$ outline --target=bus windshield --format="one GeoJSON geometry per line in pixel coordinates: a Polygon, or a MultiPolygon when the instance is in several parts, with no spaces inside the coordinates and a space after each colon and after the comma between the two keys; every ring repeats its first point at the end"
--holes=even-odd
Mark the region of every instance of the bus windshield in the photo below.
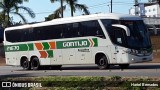
{"type": "Polygon", "coordinates": [[[125,37],[124,40],[125,38],[125,43],[120,46],[122,46],[134,49],[151,48],[151,44],[148,33],[147,34],[147,29],[144,24],[142,20],[118,20],[120,21],[116,20],[110,20],[109,19],[110,23],[106,21],[109,21],[107,20],[102,20],[103,23],[106,28],[107,31],[111,39],[114,44],[118,44],[116,42],[116,37],[115,39],[116,35],[115,30],[112,28],[111,27],[112,24],[119,24],[124,25],[128,27],[130,31],[130,35],[128,37],[125,32],[125,34],[123,34],[123,37],[125,37]]]}

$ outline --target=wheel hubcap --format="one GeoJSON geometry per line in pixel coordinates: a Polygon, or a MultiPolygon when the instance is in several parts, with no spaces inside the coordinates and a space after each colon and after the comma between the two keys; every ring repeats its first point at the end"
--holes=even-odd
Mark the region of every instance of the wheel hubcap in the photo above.
{"type": "Polygon", "coordinates": [[[101,67],[102,66],[105,65],[105,60],[104,59],[100,59],[99,63],[101,67]]]}
{"type": "Polygon", "coordinates": [[[38,66],[37,61],[33,61],[33,65],[32,63],[33,67],[37,67],[38,66]]]}
{"type": "Polygon", "coordinates": [[[27,66],[27,61],[24,61],[23,66],[25,68],[27,68],[28,64],[27,66]]]}

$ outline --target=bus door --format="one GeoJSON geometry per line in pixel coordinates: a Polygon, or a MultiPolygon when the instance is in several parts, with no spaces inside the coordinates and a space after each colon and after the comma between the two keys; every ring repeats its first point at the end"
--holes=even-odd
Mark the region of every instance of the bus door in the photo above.
{"type": "Polygon", "coordinates": [[[117,63],[117,46],[110,46],[111,56],[111,61],[109,62],[113,63],[117,63]]]}
{"type": "Polygon", "coordinates": [[[128,45],[127,44],[126,36],[127,38],[125,30],[122,30],[124,29],[117,27],[115,27],[113,28],[114,32],[114,40],[115,46],[112,47],[112,58],[116,60],[116,63],[122,63],[123,61],[123,54],[122,56],[123,52],[124,46],[128,45]]]}

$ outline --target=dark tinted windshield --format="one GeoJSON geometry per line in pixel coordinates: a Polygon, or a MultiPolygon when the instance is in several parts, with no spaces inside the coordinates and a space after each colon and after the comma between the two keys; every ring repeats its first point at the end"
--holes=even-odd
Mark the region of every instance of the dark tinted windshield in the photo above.
{"type": "Polygon", "coordinates": [[[147,34],[147,29],[144,24],[142,20],[102,20],[102,22],[104,25],[111,39],[114,44],[118,44],[118,45],[131,48],[136,49],[147,48],[151,48],[151,45],[148,33],[147,34]],[[119,24],[124,25],[128,27],[130,31],[130,36],[128,36],[126,35],[126,31],[122,30],[124,29],[117,31],[119,29],[115,29],[115,27],[111,26],[114,24],[119,24]],[[120,33],[120,32],[124,34],[122,35],[120,35],[122,36],[117,38],[118,32],[120,33]],[[119,42],[118,39],[121,40],[119,39],[123,39],[120,41],[126,41],[121,44],[117,43],[119,42]]]}
{"type": "Polygon", "coordinates": [[[136,49],[141,48],[147,48],[151,47],[151,45],[148,33],[147,34],[147,29],[142,20],[122,20],[119,22],[123,25],[127,26],[129,28],[130,32],[130,36],[128,38],[127,36],[128,46],[132,48],[138,48],[136,49]]]}

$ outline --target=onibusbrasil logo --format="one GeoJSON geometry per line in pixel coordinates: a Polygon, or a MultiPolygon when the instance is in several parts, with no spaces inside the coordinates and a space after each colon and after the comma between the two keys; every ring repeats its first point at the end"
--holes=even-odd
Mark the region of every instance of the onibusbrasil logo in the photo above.
{"type": "Polygon", "coordinates": [[[11,88],[24,87],[42,87],[42,84],[38,82],[2,82],[2,88],[11,88]]]}

